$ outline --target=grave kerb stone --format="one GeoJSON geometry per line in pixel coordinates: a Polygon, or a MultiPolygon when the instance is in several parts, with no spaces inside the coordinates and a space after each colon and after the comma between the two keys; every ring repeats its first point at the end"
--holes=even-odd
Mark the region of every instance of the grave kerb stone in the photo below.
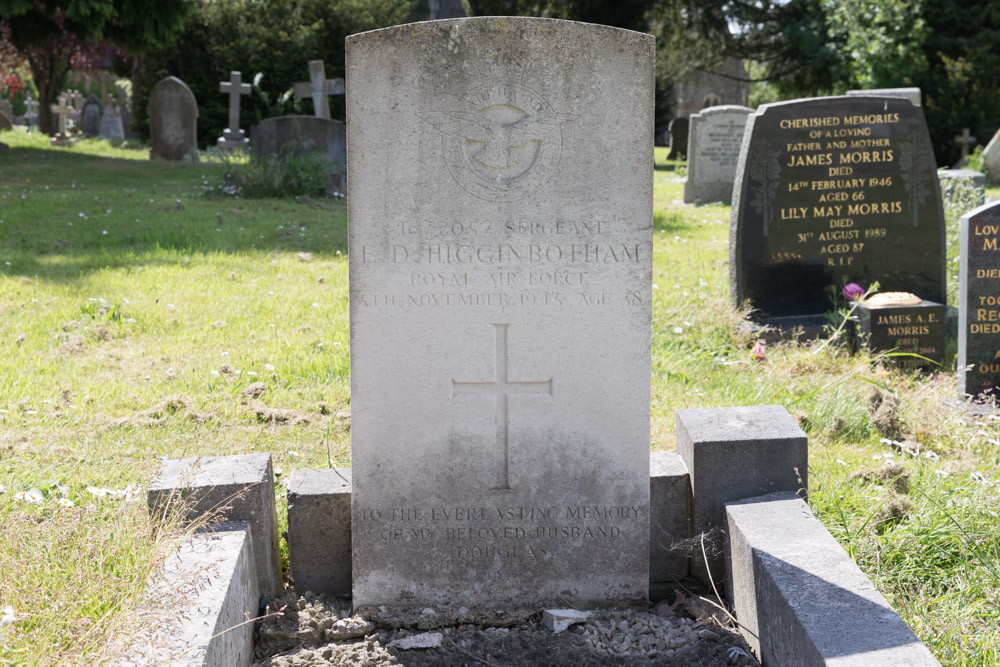
{"type": "Polygon", "coordinates": [[[780,492],[733,502],[726,504],[726,593],[740,626],[740,631],[765,665],[776,667],[832,666],[843,667],[866,667],[874,665],[909,667],[937,667],[938,662],[802,500],[793,492],[780,492]]]}
{"type": "Polygon", "coordinates": [[[288,543],[291,574],[297,591],[337,596],[350,596],[352,579],[351,526],[351,468],[299,470],[292,472],[287,491],[288,543]]]}
{"type": "Polygon", "coordinates": [[[649,395],[652,178],[653,38],[601,25],[507,16],[417,23],[347,37],[346,66],[351,307],[354,599],[355,605],[425,605],[444,604],[530,606],[566,599],[575,605],[640,603],[648,595],[649,395]]]}

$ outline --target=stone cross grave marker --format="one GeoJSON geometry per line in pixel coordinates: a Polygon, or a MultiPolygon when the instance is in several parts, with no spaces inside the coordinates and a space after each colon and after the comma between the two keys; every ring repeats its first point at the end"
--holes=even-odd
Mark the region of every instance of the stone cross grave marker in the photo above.
{"type": "Polygon", "coordinates": [[[250,84],[242,83],[240,71],[231,71],[231,79],[227,82],[221,82],[219,90],[229,95],[229,127],[223,131],[223,136],[218,139],[218,147],[225,150],[230,150],[248,145],[248,141],[243,130],[239,128],[240,108],[240,96],[250,94],[251,90],[250,84]]]}
{"type": "Polygon", "coordinates": [[[684,201],[689,203],[717,201],[730,201],[736,174],[736,169],[748,115],[754,111],[750,108],[733,105],[726,105],[708,108],[690,117],[687,154],[687,173],[684,190],[684,201]]]}
{"type": "Polygon", "coordinates": [[[344,95],[344,79],[329,79],[325,78],[324,62],[320,60],[309,61],[310,82],[296,83],[294,87],[295,95],[298,99],[311,98],[313,103],[314,115],[319,118],[330,119],[329,96],[344,95]]]}
{"type": "Polygon", "coordinates": [[[969,128],[963,128],[961,135],[958,135],[954,138],[955,142],[959,144],[961,148],[961,160],[963,161],[967,159],[969,152],[969,146],[975,144],[977,137],[970,135],[969,128]]]}
{"type": "Polygon", "coordinates": [[[69,104],[69,96],[61,93],[58,97],[58,104],[54,104],[50,105],[51,112],[57,116],[57,134],[51,138],[50,145],[62,146],[69,145],[71,141],[67,133],[67,121],[73,109],[69,104]]]}
{"type": "Polygon", "coordinates": [[[991,202],[968,213],[960,219],[959,319],[958,362],[959,394],[980,403],[992,399],[1000,401],[1000,202],[991,202]]]}
{"type": "Polygon", "coordinates": [[[154,87],[150,95],[147,110],[150,121],[150,159],[159,159],[179,161],[190,155],[197,155],[197,127],[198,109],[196,100],[191,90],[178,78],[170,76],[158,82],[154,87]]]}
{"type": "Polygon", "coordinates": [[[355,605],[424,606],[447,603],[504,608],[542,604],[633,603],[648,597],[650,335],[653,96],[653,39],[647,35],[599,25],[521,17],[454,20],[399,26],[351,36],[347,40],[348,175],[352,381],[353,591],[355,605]]]}
{"type": "Polygon", "coordinates": [[[748,299],[761,314],[760,319],[820,315],[832,309],[829,291],[851,281],[867,287],[878,280],[881,292],[908,291],[927,301],[942,304],[945,296],[944,218],[934,156],[922,110],[907,100],[888,97],[841,96],[765,104],[749,117],[738,168],[730,229],[730,285],[733,302],[741,305],[748,299]]]}

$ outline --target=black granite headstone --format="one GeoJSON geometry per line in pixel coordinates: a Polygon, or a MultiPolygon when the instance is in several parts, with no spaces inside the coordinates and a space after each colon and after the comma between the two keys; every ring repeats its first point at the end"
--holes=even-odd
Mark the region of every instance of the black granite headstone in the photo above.
{"type": "Polygon", "coordinates": [[[874,352],[886,352],[901,353],[900,356],[887,357],[897,365],[906,368],[931,368],[943,361],[945,341],[945,305],[924,300],[916,305],[886,305],[880,306],[865,304],[860,305],[857,311],[859,332],[866,347],[874,352]]]}
{"type": "Polygon", "coordinates": [[[867,288],[877,280],[881,291],[905,291],[937,303],[945,303],[944,220],[933,151],[922,110],[904,99],[847,96],[801,100],[765,105],[749,117],[737,172],[730,232],[730,279],[732,299],[738,306],[749,300],[762,319],[820,314],[833,309],[832,298],[843,283],[856,282],[867,288]]]}
{"type": "Polygon", "coordinates": [[[981,402],[992,397],[1000,400],[1000,202],[994,202],[980,207],[962,217],[960,223],[959,335],[958,348],[959,393],[981,402]]]}
{"type": "Polygon", "coordinates": [[[690,120],[686,117],[672,119],[668,127],[671,137],[670,150],[666,159],[673,160],[683,160],[687,158],[687,149],[689,136],[690,120]]]}

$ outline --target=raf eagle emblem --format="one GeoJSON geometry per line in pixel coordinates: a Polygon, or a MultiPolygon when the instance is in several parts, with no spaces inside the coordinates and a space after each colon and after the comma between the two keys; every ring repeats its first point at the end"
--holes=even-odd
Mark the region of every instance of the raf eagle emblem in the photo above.
{"type": "Polygon", "coordinates": [[[473,196],[489,201],[515,201],[532,193],[552,175],[558,163],[562,139],[559,127],[576,119],[577,115],[554,112],[546,101],[537,94],[518,84],[505,84],[491,87],[476,97],[478,108],[471,110],[426,111],[416,114],[443,136],[444,157],[448,170],[459,185],[473,196]]]}

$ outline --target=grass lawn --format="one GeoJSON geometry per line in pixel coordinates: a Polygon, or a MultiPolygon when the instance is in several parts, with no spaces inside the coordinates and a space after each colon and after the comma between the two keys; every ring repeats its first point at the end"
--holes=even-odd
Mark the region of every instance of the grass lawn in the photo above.
{"type": "MultiPolygon", "coordinates": [[[[270,451],[281,483],[293,469],[347,463],[350,457],[346,207],[340,200],[240,200],[213,193],[222,176],[218,164],[150,164],[144,152],[87,141],[69,149],[51,149],[36,137],[5,133],[12,151],[0,154],[0,580],[0,617],[9,605],[17,620],[0,628],[0,664],[89,664],[99,661],[110,638],[127,631],[129,615],[148,573],[170,545],[169,535],[148,525],[143,490],[163,458],[270,451]],[[243,392],[255,381],[267,386],[256,399],[243,392]]],[[[952,366],[932,375],[892,371],[866,355],[852,356],[835,346],[772,345],[764,362],[754,361],[728,297],[728,206],[682,204],[679,167],[658,151],[655,190],[652,448],[674,448],[674,413],[678,408],[776,403],[785,405],[810,434],[810,502],[819,516],[943,663],[954,665],[1000,664],[1000,499],[1000,418],[972,418],[949,402],[956,390],[952,366]]],[[[283,515],[284,487],[277,498],[283,515]]]]}

